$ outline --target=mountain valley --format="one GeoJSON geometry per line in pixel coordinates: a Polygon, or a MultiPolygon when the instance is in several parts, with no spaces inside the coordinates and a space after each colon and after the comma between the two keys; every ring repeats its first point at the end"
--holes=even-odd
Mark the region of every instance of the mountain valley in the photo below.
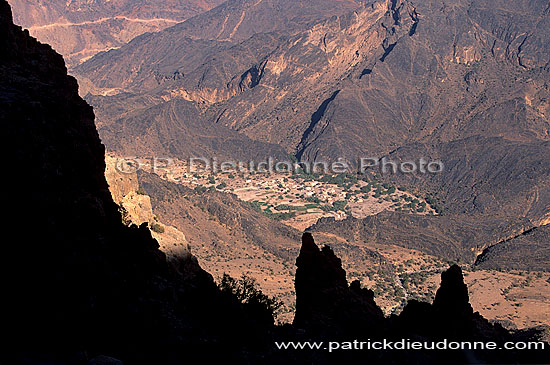
{"type": "MultiPolygon", "coordinates": [[[[273,354],[275,363],[316,359],[266,350],[268,339],[354,335],[361,325],[380,325],[385,334],[440,338],[446,332],[436,322],[462,329],[435,298],[444,296],[449,275],[465,326],[467,335],[499,339],[547,331],[550,324],[550,4],[545,0],[229,0],[47,1],[9,0],[17,26],[12,24],[7,3],[0,0],[0,25],[5,28],[7,56],[0,56],[2,117],[14,124],[6,139],[14,144],[16,172],[24,183],[13,182],[8,202],[18,220],[13,235],[35,224],[22,255],[14,246],[7,257],[29,256],[28,272],[21,267],[13,272],[25,283],[16,292],[19,317],[30,327],[53,328],[56,316],[65,318],[60,328],[79,335],[64,342],[109,351],[119,333],[135,341],[112,354],[136,360],[143,354],[154,364],[160,347],[173,364],[188,351],[207,351],[227,342],[214,357],[227,353],[253,363],[273,354]],[[346,162],[347,172],[279,172],[191,170],[189,159],[302,164],[346,162]],[[274,313],[257,313],[224,288],[224,275],[252,279],[260,290],[282,304],[274,313]],[[382,172],[379,165],[361,169],[357,162],[365,159],[403,164],[424,160],[441,162],[441,172],[382,172]],[[56,299],[28,318],[33,303],[53,292],[56,299]],[[113,338],[95,339],[104,327],[114,329],[113,338]],[[91,329],[89,334],[77,327],[83,317],[91,329]],[[158,170],[154,161],[169,162],[158,170]],[[49,236],[56,244],[41,244],[49,236]],[[229,328],[240,328],[234,338],[229,328]]],[[[36,342],[48,335],[37,331],[36,342]]]]}

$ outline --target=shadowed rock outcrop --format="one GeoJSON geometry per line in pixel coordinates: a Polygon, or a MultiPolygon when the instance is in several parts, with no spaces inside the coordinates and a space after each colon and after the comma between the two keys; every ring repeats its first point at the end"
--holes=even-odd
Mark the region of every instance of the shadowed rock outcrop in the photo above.
{"type": "MultiPolygon", "coordinates": [[[[462,270],[457,264],[442,273],[440,286],[432,303],[410,300],[399,315],[393,315],[386,319],[375,302],[373,292],[367,289],[360,289],[360,282],[354,281],[348,286],[346,279],[346,273],[342,268],[340,260],[329,247],[318,248],[310,233],[305,233],[298,261],[295,284],[297,299],[294,327],[304,330],[307,338],[330,341],[349,341],[353,339],[376,341],[382,340],[399,341],[405,339],[427,343],[445,341],[472,341],[494,342],[499,346],[503,346],[504,342],[525,341],[527,337],[533,340],[544,338],[544,329],[538,329],[529,334],[525,331],[514,334],[507,331],[498,324],[492,324],[473,309],[469,301],[468,289],[464,281],[462,270]]],[[[540,363],[546,354],[542,351],[519,352],[513,351],[482,351],[471,349],[455,351],[394,351],[390,350],[383,352],[365,352],[329,354],[328,359],[335,357],[339,359],[369,361],[376,363],[390,361],[427,364],[450,363],[540,363]]]]}
{"type": "Polygon", "coordinates": [[[473,315],[473,310],[469,302],[468,290],[466,285],[463,280],[463,276],[461,268],[457,265],[453,265],[446,271],[442,273],[440,287],[437,292],[433,304],[434,309],[443,313],[448,314],[454,313],[455,315],[461,317],[473,315]]]}
{"type": "Polygon", "coordinates": [[[302,240],[302,247],[296,262],[297,266],[295,285],[296,289],[296,313],[294,321],[294,325],[299,328],[303,328],[314,332],[335,330],[339,332],[347,333],[358,326],[362,326],[364,331],[369,331],[369,328],[376,327],[384,317],[383,313],[374,301],[374,293],[370,290],[362,288],[359,282],[355,281],[348,286],[345,270],[342,268],[341,261],[334,253],[330,247],[326,246],[321,249],[317,247],[310,233],[305,233],[302,240]]]}
{"type": "Polygon", "coordinates": [[[510,339],[510,334],[500,326],[491,324],[477,312],[474,311],[469,301],[468,289],[464,281],[461,267],[454,265],[441,274],[441,283],[434,300],[433,304],[426,303],[413,300],[409,301],[397,321],[400,327],[406,331],[437,338],[458,339],[489,339],[503,342],[506,338],[510,339]]]}
{"type": "Polygon", "coordinates": [[[359,282],[355,281],[348,285],[345,271],[342,267],[341,261],[327,245],[320,250],[315,243],[311,234],[307,231],[303,236],[302,247],[296,263],[297,267],[295,284],[297,299],[294,326],[317,333],[348,334],[358,330],[363,334],[387,333],[389,326],[393,326],[393,334],[404,333],[411,333],[433,337],[451,336],[465,339],[470,336],[498,338],[508,334],[499,326],[494,326],[473,310],[470,304],[467,286],[464,282],[461,268],[456,265],[451,266],[448,270],[442,273],[441,285],[436,294],[433,304],[411,300],[405,307],[401,315],[386,319],[374,300],[374,292],[361,286],[359,282]]]}

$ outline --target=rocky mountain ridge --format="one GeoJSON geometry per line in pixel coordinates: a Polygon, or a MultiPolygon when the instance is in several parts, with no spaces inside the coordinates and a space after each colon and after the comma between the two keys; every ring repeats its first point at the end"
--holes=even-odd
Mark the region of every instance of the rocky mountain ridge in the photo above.
{"type": "MultiPolygon", "coordinates": [[[[354,10],[300,25],[288,32],[266,28],[252,28],[254,21],[245,17],[238,29],[255,29],[255,34],[228,41],[209,35],[190,36],[195,23],[185,22],[164,32],[141,38],[120,49],[95,58],[75,69],[78,78],[93,86],[89,91],[115,90],[115,96],[87,96],[99,116],[100,132],[109,149],[125,153],[187,156],[200,149],[179,133],[175,144],[173,134],[164,133],[172,123],[185,130],[196,124],[173,110],[195,110],[186,113],[210,128],[231,129],[255,142],[278,146],[303,161],[334,161],[340,158],[347,160],[355,169],[359,158],[384,157],[397,162],[423,159],[440,161],[446,166],[442,174],[383,175],[376,178],[427,192],[440,203],[449,219],[427,218],[432,228],[456,220],[449,227],[471,226],[476,233],[467,237],[460,232],[447,232],[456,237],[464,255],[472,260],[484,250],[534,228],[546,225],[550,204],[549,138],[550,126],[548,107],[550,77],[547,23],[550,17],[546,1],[457,1],[439,3],[425,0],[419,2],[401,1],[376,1],[359,4],[354,10]]],[[[235,149],[213,142],[207,152],[213,155],[236,156],[235,149]]],[[[382,229],[396,232],[395,225],[409,217],[397,214],[382,229]]],[[[225,17],[209,11],[208,16],[223,21],[225,17]]],[[[449,247],[440,250],[450,255],[457,249],[449,247]]],[[[443,225],[438,233],[448,231],[443,225]]]]}

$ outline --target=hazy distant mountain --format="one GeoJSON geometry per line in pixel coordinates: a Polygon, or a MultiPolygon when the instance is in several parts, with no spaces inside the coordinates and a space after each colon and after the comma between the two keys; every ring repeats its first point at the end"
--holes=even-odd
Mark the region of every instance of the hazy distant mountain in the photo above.
{"type": "Polygon", "coordinates": [[[155,32],[210,9],[221,3],[222,0],[71,0],[39,0],[8,0],[13,9],[15,23],[29,29],[30,33],[44,43],[48,43],[65,57],[70,66],[77,64],[99,52],[114,48],[120,47],[135,37],[146,32],[155,32]]]}
{"type": "Polygon", "coordinates": [[[288,32],[298,29],[303,29],[313,22],[321,20],[328,17],[337,16],[353,10],[365,2],[365,0],[229,0],[211,10],[167,30],[166,34],[179,35],[183,34],[193,38],[227,40],[244,40],[257,33],[277,31],[288,32]]]}
{"type": "MultiPolygon", "coordinates": [[[[361,6],[362,1],[346,0],[339,1],[327,0],[261,0],[230,0],[211,10],[167,29],[160,35],[148,34],[134,40],[123,49],[101,54],[80,67],[75,72],[89,78],[96,87],[143,91],[143,85],[149,88],[155,87],[157,83],[175,78],[179,79],[199,66],[215,59],[228,72],[223,77],[233,77],[240,68],[273,51],[279,44],[281,36],[310,28],[311,24],[326,18],[346,13],[361,6]],[[274,32],[270,39],[263,36],[241,46],[237,46],[228,54],[222,53],[232,46],[255,35],[274,32]]],[[[220,70],[214,69],[210,77],[216,77],[220,70]]]]}

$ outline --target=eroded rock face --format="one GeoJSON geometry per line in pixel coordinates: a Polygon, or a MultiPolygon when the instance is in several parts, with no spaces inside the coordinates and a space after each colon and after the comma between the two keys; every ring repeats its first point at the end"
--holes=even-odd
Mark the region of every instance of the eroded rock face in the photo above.
{"type": "Polygon", "coordinates": [[[550,245],[547,244],[550,242],[550,223],[536,228],[524,231],[523,233],[514,237],[491,246],[486,249],[477,257],[476,264],[477,266],[485,269],[489,268],[494,269],[507,268],[519,270],[531,270],[550,271],[550,245]]]}
{"type": "MultiPolygon", "coordinates": [[[[413,217],[397,214],[359,222],[368,226],[375,219],[378,232],[389,231],[387,242],[420,248],[430,245],[429,251],[448,259],[475,260],[475,256],[490,246],[512,238],[546,221],[550,199],[549,51],[549,5],[544,0],[528,1],[499,0],[490,4],[486,0],[404,1],[380,0],[332,9],[334,17],[322,19],[327,3],[314,1],[315,21],[307,24],[300,21],[288,32],[265,22],[266,28],[256,26],[259,19],[252,14],[270,14],[274,20],[299,3],[274,0],[250,8],[246,0],[231,9],[230,3],[169,30],[143,37],[114,52],[98,56],[75,69],[76,76],[97,88],[89,98],[103,123],[100,133],[108,148],[123,153],[187,156],[197,150],[202,154],[240,157],[238,144],[246,151],[276,153],[275,144],[305,161],[335,161],[342,157],[355,164],[359,158],[385,156],[393,161],[437,160],[445,165],[444,173],[386,176],[387,180],[437,195],[450,219],[436,217],[421,219],[430,229],[415,230],[415,240],[407,240],[410,229],[401,229],[413,217]],[[232,128],[255,141],[234,140],[224,128],[232,128]],[[241,42],[236,44],[224,40],[244,15],[235,35],[241,42]],[[197,143],[186,135],[210,136],[197,143]],[[114,90],[120,95],[104,97],[105,90],[114,90]],[[441,246],[438,238],[442,233],[447,237],[441,246]],[[181,143],[173,143],[175,134],[181,143]],[[430,242],[422,243],[426,234],[430,242]]],[[[500,268],[517,268],[513,260],[486,256],[488,260],[498,259],[500,268]]],[[[549,253],[534,255],[529,248],[529,261],[543,259],[547,268],[549,253]]],[[[535,246],[542,247],[546,241],[536,241],[535,246]]]]}
{"type": "Polygon", "coordinates": [[[108,156],[105,157],[106,165],[105,176],[114,201],[119,205],[123,220],[126,225],[134,224],[139,226],[145,223],[151,231],[151,235],[158,241],[161,250],[168,256],[169,260],[183,258],[191,257],[191,251],[188,243],[185,234],[174,227],[160,221],[153,211],[151,199],[139,185],[138,177],[136,172],[122,173],[119,165],[121,160],[108,156]]]}

